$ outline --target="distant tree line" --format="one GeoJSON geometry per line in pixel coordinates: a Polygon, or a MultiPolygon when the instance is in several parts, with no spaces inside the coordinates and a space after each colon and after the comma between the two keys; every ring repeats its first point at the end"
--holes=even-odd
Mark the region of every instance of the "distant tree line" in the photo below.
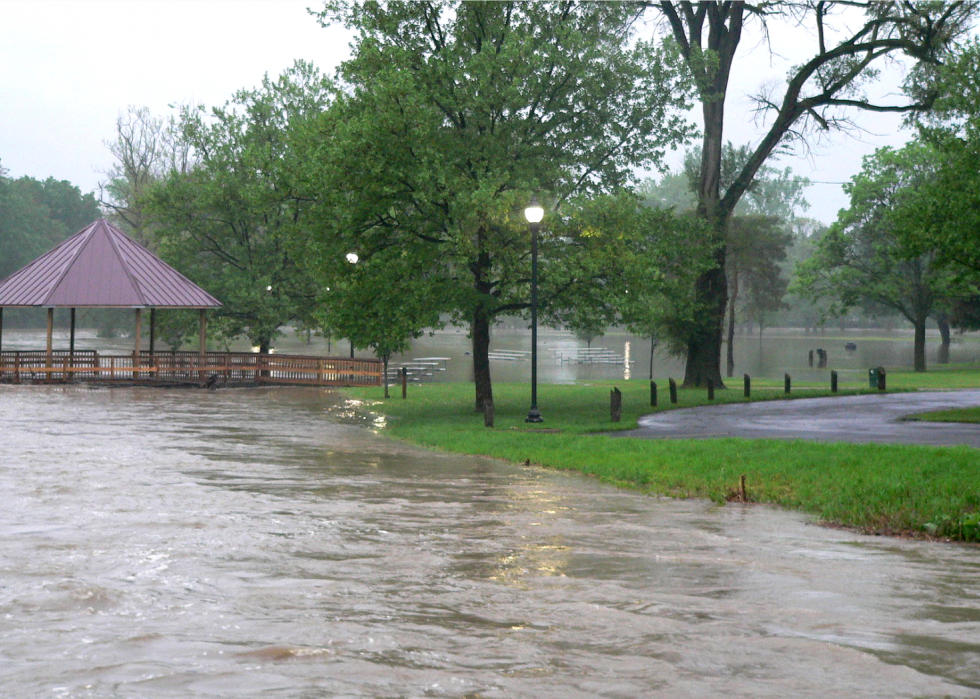
{"type": "MultiPolygon", "coordinates": [[[[99,205],[93,193],[82,194],[79,188],[67,181],[48,178],[42,181],[26,176],[13,179],[0,164],[0,281],[5,278],[101,216],[99,205]]],[[[10,326],[33,322],[31,314],[11,309],[4,314],[4,324],[10,326]]]]}

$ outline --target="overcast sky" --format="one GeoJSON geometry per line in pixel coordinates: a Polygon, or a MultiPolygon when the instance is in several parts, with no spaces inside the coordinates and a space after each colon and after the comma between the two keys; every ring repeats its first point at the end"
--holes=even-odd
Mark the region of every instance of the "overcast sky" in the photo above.
{"type": "MultiPolygon", "coordinates": [[[[311,0],[129,0],[0,0],[0,163],[13,176],[66,179],[86,191],[93,191],[112,161],[103,141],[113,138],[116,119],[129,105],[148,106],[155,115],[166,114],[170,103],[223,104],[236,89],[255,87],[266,73],[277,75],[298,59],[309,60],[329,74],[348,53],[348,37],[341,29],[322,29],[305,8],[319,5],[311,0]]],[[[758,140],[758,130],[752,123],[747,96],[765,82],[782,79],[789,64],[799,62],[811,38],[799,29],[772,24],[770,37],[777,57],[770,59],[769,48],[750,33],[742,44],[726,112],[728,116],[726,138],[736,143],[758,140]]],[[[780,163],[817,182],[844,182],[859,171],[861,157],[881,145],[902,143],[908,136],[899,130],[899,117],[866,114],[861,121],[868,131],[857,140],[836,134],[807,157],[784,158],[780,163]]],[[[830,223],[847,201],[838,184],[814,184],[807,193],[811,216],[830,223]]]]}

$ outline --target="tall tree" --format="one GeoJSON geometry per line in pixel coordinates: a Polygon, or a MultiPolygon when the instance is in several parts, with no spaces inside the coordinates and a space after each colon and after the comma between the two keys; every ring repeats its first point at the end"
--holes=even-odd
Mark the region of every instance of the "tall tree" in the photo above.
{"type": "Polygon", "coordinates": [[[227,336],[246,336],[265,353],[284,323],[311,314],[316,291],[288,244],[290,231],[302,226],[307,203],[293,190],[289,173],[293,163],[288,132],[303,120],[319,115],[329,102],[332,84],[310,65],[300,61],[276,80],[266,77],[259,89],[239,91],[229,103],[208,113],[204,108],[185,108],[181,110],[180,131],[192,151],[193,166],[185,172],[175,168],[148,190],[146,197],[157,243],[162,256],[223,301],[224,307],[215,315],[216,328],[227,336]]]}
{"type": "Polygon", "coordinates": [[[935,160],[931,177],[907,195],[905,211],[901,213],[908,221],[907,238],[910,254],[918,254],[925,251],[935,252],[941,262],[962,270],[980,271],[980,244],[976,235],[980,227],[980,40],[972,39],[966,43],[954,59],[922,76],[923,89],[936,90],[940,95],[933,110],[917,118],[921,139],[931,146],[935,160]]]}
{"type": "Polygon", "coordinates": [[[936,256],[931,252],[910,256],[905,249],[905,220],[894,212],[904,210],[903,198],[931,176],[932,150],[918,143],[913,143],[900,150],[885,148],[866,158],[862,172],[845,188],[851,198],[851,205],[818,243],[816,254],[800,266],[797,286],[814,297],[834,298],[838,303],[838,310],[861,304],[888,308],[898,312],[914,325],[914,370],[926,370],[925,345],[926,322],[941,300],[950,295],[954,281],[951,275],[936,263],[936,256]]]}
{"type": "Polygon", "coordinates": [[[186,174],[193,164],[191,143],[182,136],[180,125],[174,115],[163,117],[154,116],[147,107],[130,106],[116,120],[116,137],[105,143],[117,162],[105,173],[107,179],[99,183],[100,204],[107,209],[118,226],[143,245],[152,245],[153,238],[146,209],[146,194],[151,186],[171,173],[186,174]]]}
{"type": "Polygon", "coordinates": [[[708,309],[701,323],[692,326],[687,341],[686,386],[702,385],[708,378],[721,385],[721,341],[727,298],[725,238],[729,219],[768,157],[781,150],[804,145],[813,129],[838,129],[848,126],[847,111],[856,109],[899,113],[927,109],[936,95],[931,92],[914,95],[905,101],[873,102],[865,93],[865,86],[875,78],[879,67],[889,58],[903,56],[917,63],[936,63],[966,32],[977,5],[972,2],[771,2],[755,4],[738,1],[677,2],[665,0],[648,4],[664,17],[697,86],[704,128],[697,191],[699,216],[709,223],[717,239],[714,267],[700,277],[697,293],[708,309]],[[770,91],[757,96],[757,109],[771,118],[768,129],[728,187],[722,187],[722,161],[727,92],[746,21],[754,19],[765,32],[770,21],[784,19],[811,28],[814,45],[811,56],[790,71],[780,95],[770,91]],[[852,30],[849,20],[857,20],[852,30]]]}
{"type": "Polygon", "coordinates": [[[452,280],[447,298],[456,317],[470,324],[477,410],[492,398],[489,351],[491,325],[497,316],[528,308],[530,234],[521,212],[537,190],[549,210],[542,226],[542,282],[546,284],[548,263],[562,260],[562,240],[551,234],[560,207],[575,195],[607,192],[628,181],[633,167],[656,162],[686,131],[681,110],[685,91],[669,61],[670,54],[634,37],[634,23],[643,7],[630,3],[564,2],[449,2],[328,3],[319,15],[321,23],[341,22],[356,33],[352,58],[341,66],[345,92],[321,124],[316,161],[324,167],[310,175],[310,191],[323,202],[324,222],[310,256],[335,257],[346,247],[372,251],[397,246],[415,263],[417,274],[452,280]]]}

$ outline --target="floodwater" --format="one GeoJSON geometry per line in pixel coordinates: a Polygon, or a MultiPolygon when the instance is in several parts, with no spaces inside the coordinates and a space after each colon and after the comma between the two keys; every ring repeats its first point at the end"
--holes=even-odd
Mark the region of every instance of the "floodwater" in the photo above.
{"type": "MultiPolygon", "coordinates": [[[[837,370],[842,383],[867,380],[868,368],[880,366],[891,368],[912,367],[913,347],[911,331],[860,330],[811,334],[798,329],[769,329],[761,339],[757,334],[735,336],[735,380],[740,383],[743,372],[755,378],[782,379],[784,373],[790,373],[794,382],[829,383],[829,370],[837,370]],[[808,352],[823,348],[828,354],[827,368],[808,367],[808,352]],[[855,343],[855,350],[844,349],[848,342],[855,343]]],[[[543,328],[539,331],[539,380],[543,383],[571,383],[589,381],[649,378],[650,370],[650,341],[622,333],[612,333],[592,341],[592,348],[606,350],[617,359],[617,363],[568,361],[587,344],[569,332],[543,328]]],[[[414,340],[408,353],[391,358],[394,363],[429,357],[448,358],[430,379],[437,381],[473,381],[471,345],[464,329],[450,327],[414,340]]],[[[491,342],[491,370],[493,381],[514,382],[530,380],[530,335],[525,329],[494,327],[491,342]]],[[[309,342],[290,328],[283,328],[284,335],[275,342],[276,352],[330,356],[348,356],[348,341],[330,342],[321,337],[311,337],[309,342]]],[[[94,330],[85,328],[77,333],[76,347],[120,354],[132,352],[132,338],[100,339],[94,330]]],[[[949,358],[954,364],[980,361],[980,334],[954,335],[949,358]]],[[[37,349],[45,347],[44,331],[6,329],[3,336],[3,349],[37,349]]],[[[653,370],[656,380],[684,377],[684,361],[659,349],[654,354],[653,370]]],[[[938,332],[928,335],[927,361],[930,366],[936,363],[939,346],[938,332]]],[[[68,349],[68,328],[59,328],[54,335],[55,348],[68,349]]],[[[249,351],[248,343],[240,340],[229,347],[237,351],[249,351]]],[[[357,356],[374,356],[369,350],[356,350],[357,356]]]]}
{"type": "Polygon", "coordinates": [[[428,697],[590,699],[596,697],[976,697],[980,691],[980,548],[869,537],[810,525],[804,516],[766,508],[659,499],[606,487],[578,475],[417,450],[377,435],[375,420],[334,394],[314,389],[178,390],[0,385],[0,697],[227,698],[428,697]]]}

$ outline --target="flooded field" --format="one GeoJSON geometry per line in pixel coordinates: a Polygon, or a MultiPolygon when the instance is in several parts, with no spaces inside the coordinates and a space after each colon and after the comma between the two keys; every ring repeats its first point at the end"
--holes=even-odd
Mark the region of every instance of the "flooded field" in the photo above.
{"type": "MultiPolygon", "coordinates": [[[[830,368],[839,372],[841,382],[865,381],[869,367],[912,368],[913,345],[911,331],[864,330],[810,334],[798,329],[770,329],[763,335],[737,335],[735,341],[736,383],[745,372],[756,378],[781,379],[787,371],[795,381],[828,382],[830,368]],[[808,353],[819,348],[828,353],[828,366],[822,369],[808,366],[808,353]],[[853,343],[853,350],[846,349],[847,343],[853,343]]],[[[543,383],[569,383],[595,380],[644,379],[650,376],[650,340],[614,332],[592,341],[592,349],[604,351],[616,361],[574,361],[587,346],[572,333],[544,328],[539,334],[539,380],[543,383]]],[[[414,340],[410,352],[391,358],[394,364],[418,358],[445,357],[429,381],[473,381],[470,341],[464,329],[450,327],[414,340]]],[[[511,382],[527,381],[530,373],[530,336],[525,329],[496,327],[491,339],[491,370],[494,381],[511,382]]],[[[275,352],[324,356],[349,356],[350,347],[345,339],[334,342],[321,337],[298,335],[290,328],[284,328],[285,335],[274,342],[275,352]]],[[[79,331],[75,347],[114,354],[132,353],[133,343],[131,337],[101,338],[90,328],[79,331]]],[[[955,335],[949,358],[954,364],[980,361],[980,334],[955,335]]],[[[46,338],[40,330],[9,330],[4,331],[3,348],[9,350],[44,349],[46,338]]],[[[659,381],[668,377],[683,378],[684,361],[658,348],[653,357],[653,374],[659,381]]],[[[930,366],[935,365],[940,344],[937,332],[928,338],[927,359],[930,366]]],[[[67,350],[69,342],[66,327],[55,332],[54,347],[67,350]]],[[[236,351],[250,351],[247,341],[236,341],[227,348],[236,351]]],[[[355,350],[358,357],[374,357],[370,350],[355,350]]],[[[143,348],[148,347],[148,339],[144,337],[143,348]]]]}
{"type": "Polygon", "coordinates": [[[980,548],[867,537],[814,526],[801,516],[767,508],[657,499],[605,487],[579,476],[418,450],[376,435],[374,417],[333,394],[315,389],[176,390],[0,385],[0,696],[83,698],[556,697],[969,697],[980,693],[980,548]]]}

